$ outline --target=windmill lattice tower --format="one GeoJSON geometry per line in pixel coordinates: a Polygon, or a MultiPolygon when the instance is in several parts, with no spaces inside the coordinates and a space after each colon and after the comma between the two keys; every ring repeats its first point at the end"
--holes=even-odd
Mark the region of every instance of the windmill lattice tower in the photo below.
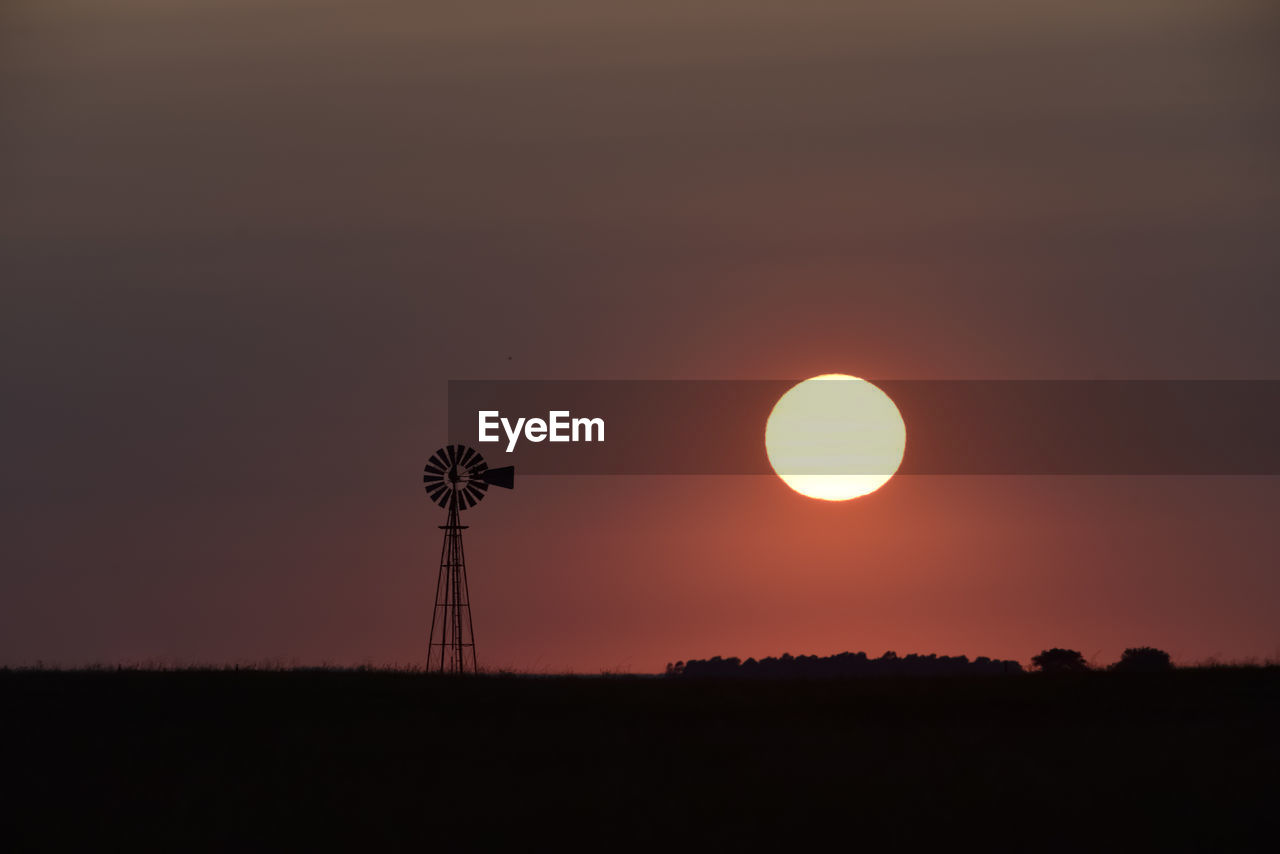
{"type": "Polygon", "coordinates": [[[482,500],[490,485],[510,489],[514,486],[514,467],[489,469],[479,451],[460,445],[449,445],[435,452],[424,468],[424,487],[429,497],[447,511],[444,537],[430,633],[427,672],[461,673],[478,671],[461,531],[469,527],[460,524],[460,510],[472,508],[482,500]]]}

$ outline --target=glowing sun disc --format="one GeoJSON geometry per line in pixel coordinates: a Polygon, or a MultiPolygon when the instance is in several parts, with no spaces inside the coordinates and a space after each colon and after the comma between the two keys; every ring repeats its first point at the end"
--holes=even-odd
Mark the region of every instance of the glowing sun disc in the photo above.
{"type": "Polygon", "coordinates": [[[905,424],[895,404],[882,390],[866,380],[843,374],[827,374],[804,380],[787,391],[773,407],[765,427],[765,448],[772,468],[789,487],[806,496],[831,501],[842,501],[871,493],[887,483],[900,466],[905,450],[905,424]]]}

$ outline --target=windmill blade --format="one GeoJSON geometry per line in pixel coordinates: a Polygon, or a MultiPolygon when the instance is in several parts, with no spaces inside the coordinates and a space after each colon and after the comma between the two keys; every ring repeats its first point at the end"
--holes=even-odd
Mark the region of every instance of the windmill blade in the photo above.
{"type": "Polygon", "coordinates": [[[514,485],[514,466],[503,467],[488,469],[481,474],[481,480],[489,485],[496,486],[507,489],[513,489],[514,485]]]}
{"type": "Polygon", "coordinates": [[[479,503],[485,496],[489,487],[494,486],[510,489],[514,486],[514,468],[510,466],[493,469],[489,468],[481,453],[474,448],[459,444],[450,444],[439,449],[433,453],[424,468],[424,488],[430,498],[441,507],[448,508],[456,499],[458,509],[469,509],[479,503]]]}

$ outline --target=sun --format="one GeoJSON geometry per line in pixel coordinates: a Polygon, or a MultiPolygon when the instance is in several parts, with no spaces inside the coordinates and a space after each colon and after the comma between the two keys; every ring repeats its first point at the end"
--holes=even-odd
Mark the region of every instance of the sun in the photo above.
{"type": "Polygon", "coordinates": [[[869,494],[884,485],[898,469],[905,451],[906,429],[898,408],[882,390],[866,380],[843,374],[826,374],[804,380],[787,391],[773,407],[765,427],[765,449],[773,469],[790,488],[806,496],[829,501],[842,501],[869,494]]]}

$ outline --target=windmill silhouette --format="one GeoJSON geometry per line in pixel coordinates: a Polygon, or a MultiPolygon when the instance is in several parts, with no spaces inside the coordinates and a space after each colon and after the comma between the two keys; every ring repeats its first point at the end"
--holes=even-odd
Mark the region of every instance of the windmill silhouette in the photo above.
{"type": "Polygon", "coordinates": [[[514,467],[489,469],[479,451],[461,445],[449,445],[435,452],[424,467],[424,487],[429,497],[448,512],[446,524],[438,527],[445,531],[429,642],[427,670],[444,673],[478,672],[462,536],[462,531],[468,527],[460,524],[459,511],[472,508],[483,499],[490,485],[512,490],[514,483],[514,467]]]}

